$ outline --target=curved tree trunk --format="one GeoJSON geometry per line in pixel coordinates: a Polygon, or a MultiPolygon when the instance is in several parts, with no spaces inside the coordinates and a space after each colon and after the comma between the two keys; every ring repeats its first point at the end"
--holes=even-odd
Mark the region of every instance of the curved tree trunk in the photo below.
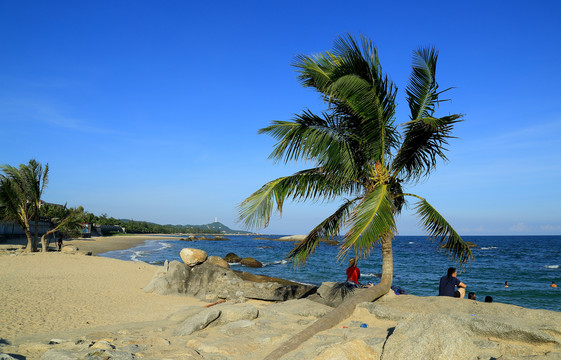
{"type": "Polygon", "coordinates": [[[375,286],[357,292],[347,299],[340,305],[305,329],[293,336],[287,341],[277,348],[264,358],[264,360],[277,360],[288,353],[298,348],[299,346],[319,332],[330,329],[338,324],[352,315],[356,306],[361,303],[366,302],[371,302],[388,293],[392,284],[393,274],[393,262],[392,241],[393,235],[389,235],[382,239],[382,252],[383,256],[382,265],[382,275],[380,283],[375,286]]]}

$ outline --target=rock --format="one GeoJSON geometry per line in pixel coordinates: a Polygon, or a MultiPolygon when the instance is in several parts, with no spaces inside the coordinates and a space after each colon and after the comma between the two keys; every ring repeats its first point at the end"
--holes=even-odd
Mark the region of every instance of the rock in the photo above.
{"type": "Polygon", "coordinates": [[[293,235],[291,236],[287,236],[281,237],[277,240],[286,241],[302,241],[305,239],[307,235],[293,235]]]}
{"type": "Polygon", "coordinates": [[[357,339],[341,344],[337,344],[329,347],[318,355],[314,360],[365,360],[378,359],[380,358],[380,354],[369,346],[362,340],[357,339]]]}
{"type": "Polygon", "coordinates": [[[204,251],[199,249],[189,248],[183,248],[180,252],[180,256],[184,263],[189,266],[194,266],[203,263],[207,258],[207,253],[204,251]]]}
{"type": "Polygon", "coordinates": [[[90,348],[94,349],[107,350],[111,350],[115,349],[115,347],[107,341],[101,340],[102,341],[98,341],[91,345],[90,348]]]}
{"type": "Polygon", "coordinates": [[[74,351],[64,350],[53,349],[46,351],[40,358],[40,360],[73,360],[82,359],[83,357],[84,356],[79,353],[73,352],[74,351]]]}
{"type": "Polygon", "coordinates": [[[274,304],[267,307],[261,311],[265,314],[271,313],[298,315],[298,316],[311,317],[319,318],[325,315],[334,309],[328,306],[319,304],[313,301],[306,299],[297,299],[293,300],[289,300],[284,302],[274,304]]]}
{"type": "Polygon", "coordinates": [[[256,268],[264,267],[263,266],[263,264],[254,258],[248,257],[245,258],[241,259],[240,264],[246,266],[256,268]]]}
{"type": "Polygon", "coordinates": [[[216,320],[220,315],[221,311],[215,308],[208,308],[193,316],[184,321],[174,332],[174,335],[179,336],[184,336],[192,334],[193,332],[201,330],[205,328],[212,322],[216,320]]]}
{"type": "Polygon", "coordinates": [[[209,256],[207,260],[209,263],[226,268],[228,268],[230,267],[227,261],[220,257],[216,256],[209,256]]]}
{"type": "Polygon", "coordinates": [[[364,291],[364,289],[349,287],[345,283],[329,282],[323,282],[317,291],[317,295],[321,298],[311,297],[310,299],[323,304],[333,307],[340,305],[343,301],[346,298],[352,294],[357,291],[364,291]]]}
{"type": "Polygon", "coordinates": [[[191,317],[197,314],[203,310],[204,308],[194,305],[190,305],[192,306],[186,306],[175,312],[169,315],[169,316],[165,319],[175,323],[182,322],[191,317]]]}
{"type": "Polygon", "coordinates": [[[160,294],[161,295],[168,295],[187,294],[187,283],[190,273],[186,265],[174,260],[170,263],[166,260],[163,267],[155,273],[150,283],[142,289],[144,292],[160,294]]]}
{"type": "Polygon", "coordinates": [[[228,253],[223,259],[229,263],[238,263],[243,259],[237,255],[233,253],[228,253]]]}
{"type": "Polygon", "coordinates": [[[456,326],[449,316],[440,314],[414,314],[399,323],[388,338],[384,346],[381,360],[396,359],[433,359],[438,360],[461,359],[475,359],[479,351],[474,344],[469,335],[465,330],[460,327],[456,326]]]}
{"type": "Polygon", "coordinates": [[[206,300],[214,298],[229,299],[240,299],[249,298],[262,300],[281,301],[300,298],[315,292],[316,287],[297,283],[281,279],[274,278],[237,271],[225,268],[206,262],[193,267],[189,267],[177,261],[172,261],[157,271],[150,283],[142,289],[146,292],[153,292],[159,294],[185,294],[206,300]]]}
{"type": "Polygon", "coordinates": [[[78,251],[80,249],[76,247],[71,245],[66,245],[61,248],[61,252],[68,253],[74,253],[78,251]]]}
{"type": "Polygon", "coordinates": [[[253,320],[257,318],[259,314],[259,310],[254,306],[250,304],[222,304],[215,307],[222,312],[220,316],[215,323],[216,326],[223,325],[234,322],[242,320],[253,320]]]}

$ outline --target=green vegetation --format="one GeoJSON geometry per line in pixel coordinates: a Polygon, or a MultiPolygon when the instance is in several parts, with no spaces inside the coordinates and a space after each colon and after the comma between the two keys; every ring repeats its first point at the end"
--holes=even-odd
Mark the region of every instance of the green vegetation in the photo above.
{"type": "Polygon", "coordinates": [[[41,237],[42,251],[47,251],[48,242],[48,236],[57,231],[72,231],[79,227],[81,209],[66,209],[66,206],[50,207],[45,207],[41,198],[48,183],[48,163],[44,167],[34,159],[31,159],[28,164],[20,164],[18,168],[8,165],[0,166],[1,173],[0,178],[0,219],[4,221],[12,221],[16,223],[23,229],[28,240],[26,251],[31,252],[37,251],[38,223],[47,215],[54,227],[41,237]]]}
{"type": "Polygon", "coordinates": [[[473,257],[469,247],[443,217],[422,197],[405,191],[405,186],[414,184],[431,173],[439,160],[446,160],[445,151],[455,124],[461,120],[461,115],[455,114],[439,117],[434,114],[442,93],[435,79],[438,53],[434,48],[421,48],[413,53],[412,71],[406,91],[410,114],[409,119],[399,127],[394,123],[397,88],[382,71],[376,46],[364,36],[358,41],[349,35],[337,39],[333,51],[311,56],[299,55],[295,63],[302,85],[316,90],[328,106],[323,114],[315,114],[307,110],[290,121],[276,121],[259,131],[278,140],[270,157],[277,161],[291,162],[300,160],[315,162],[316,167],[268,182],[244,201],[240,206],[239,218],[248,227],[266,227],[275,208],[280,214],[285,200],[308,201],[327,201],[344,198],[338,209],[318,225],[287,255],[297,263],[303,263],[314,251],[320,238],[332,238],[347,228],[339,256],[343,256],[351,250],[356,257],[367,256],[376,244],[382,244],[382,277],[379,284],[358,294],[331,315],[294,337],[266,358],[274,359],[286,353],[316,332],[336,324],[350,314],[358,302],[374,300],[389,291],[393,276],[393,261],[392,242],[396,232],[396,218],[406,204],[406,197],[415,200],[413,207],[430,238],[463,265],[473,257]]]}

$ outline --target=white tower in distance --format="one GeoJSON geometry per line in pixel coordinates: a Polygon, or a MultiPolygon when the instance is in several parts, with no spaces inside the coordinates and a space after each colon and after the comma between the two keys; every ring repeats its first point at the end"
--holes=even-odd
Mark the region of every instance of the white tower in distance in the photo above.
{"type": "Polygon", "coordinates": [[[218,222],[217,218],[216,216],[214,222],[218,222]]]}

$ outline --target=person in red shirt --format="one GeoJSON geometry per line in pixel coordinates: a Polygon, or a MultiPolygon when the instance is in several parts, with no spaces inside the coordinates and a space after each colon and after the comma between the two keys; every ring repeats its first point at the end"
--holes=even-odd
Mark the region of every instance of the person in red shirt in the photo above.
{"type": "Polygon", "coordinates": [[[373,284],[364,285],[359,282],[360,274],[360,270],[357,266],[357,259],[353,257],[349,261],[349,266],[346,271],[347,277],[347,281],[346,279],[347,284],[352,286],[355,287],[371,287],[372,285],[373,284]]]}

